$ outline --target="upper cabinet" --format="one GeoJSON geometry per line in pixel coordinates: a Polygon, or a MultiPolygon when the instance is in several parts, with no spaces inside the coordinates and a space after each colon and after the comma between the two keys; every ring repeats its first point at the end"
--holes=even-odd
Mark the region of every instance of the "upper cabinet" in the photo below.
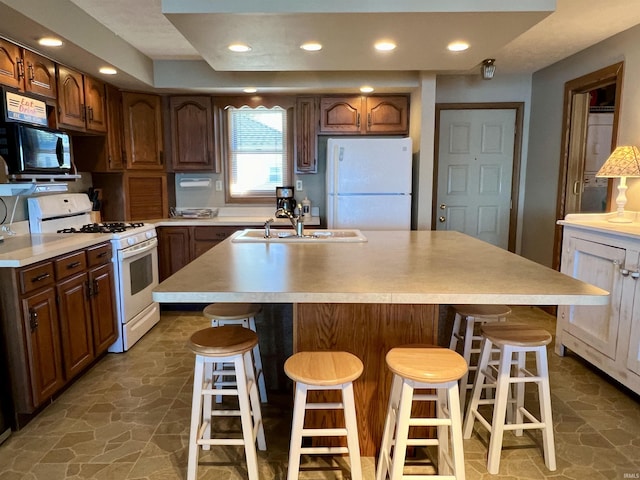
{"type": "Polygon", "coordinates": [[[159,95],[126,92],[122,92],[124,132],[124,143],[126,155],[127,169],[150,170],[160,170],[164,169],[162,130],[161,100],[159,95]]]}
{"type": "Polygon", "coordinates": [[[214,122],[212,101],[211,97],[201,96],[176,96],[169,99],[172,156],[171,163],[173,171],[202,171],[219,173],[220,169],[216,157],[214,147],[214,122]]]}
{"type": "Polygon", "coordinates": [[[53,61],[4,40],[0,38],[0,83],[17,89],[20,91],[27,92],[54,99],[56,98],[56,86],[55,65],[53,61]]]}
{"type": "Polygon", "coordinates": [[[296,173],[317,173],[318,164],[317,157],[317,138],[319,118],[319,104],[318,97],[308,96],[310,97],[297,97],[296,105],[295,136],[296,173]]]}
{"type": "Polygon", "coordinates": [[[123,128],[122,93],[116,87],[106,84],[106,93],[107,123],[108,125],[106,139],[106,161],[107,171],[120,170],[124,169],[126,165],[126,154],[124,145],[123,128]]]}
{"type": "Polygon", "coordinates": [[[104,83],[64,66],[58,64],[58,123],[60,127],[77,130],[103,133],[107,132],[107,123],[105,89],[104,83]]]}
{"type": "Polygon", "coordinates": [[[322,97],[320,101],[320,133],[357,135],[358,134],[408,134],[409,102],[408,96],[396,95],[392,96],[386,96],[322,97]]]}

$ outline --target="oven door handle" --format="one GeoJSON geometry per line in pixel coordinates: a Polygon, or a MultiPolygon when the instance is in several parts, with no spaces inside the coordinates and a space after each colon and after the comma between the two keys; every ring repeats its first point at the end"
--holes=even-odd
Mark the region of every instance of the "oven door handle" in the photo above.
{"type": "Polygon", "coordinates": [[[152,250],[157,248],[157,243],[158,243],[156,238],[152,238],[141,243],[124,249],[120,251],[118,256],[122,260],[145,253],[152,250]]]}

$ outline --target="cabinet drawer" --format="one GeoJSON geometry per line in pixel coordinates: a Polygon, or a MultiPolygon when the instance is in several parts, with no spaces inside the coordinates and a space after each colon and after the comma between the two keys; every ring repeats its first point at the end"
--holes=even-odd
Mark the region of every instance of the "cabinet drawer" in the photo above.
{"type": "Polygon", "coordinates": [[[110,261],[111,259],[112,248],[110,243],[105,243],[87,249],[87,253],[88,263],[89,267],[106,263],[110,261]]]}
{"type": "Polygon", "coordinates": [[[214,240],[221,241],[225,239],[237,231],[242,229],[245,227],[194,227],[194,240],[198,241],[203,240],[207,241],[214,240]]]}
{"type": "Polygon", "coordinates": [[[56,278],[59,280],[63,279],[73,274],[84,271],[88,265],[84,251],[79,251],[56,259],[54,263],[56,278]]]}
{"type": "Polygon", "coordinates": [[[23,294],[33,291],[42,287],[48,286],[54,284],[54,267],[52,262],[46,262],[22,269],[18,273],[21,292],[23,294]]]}

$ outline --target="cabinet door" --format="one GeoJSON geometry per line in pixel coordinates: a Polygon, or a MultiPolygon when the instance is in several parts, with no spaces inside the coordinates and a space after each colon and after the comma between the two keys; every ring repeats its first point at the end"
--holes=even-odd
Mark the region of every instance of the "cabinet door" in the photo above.
{"type": "Polygon", "coordinates": [[[115,295],[115,291],[113,275],[113,267],[111,262],[89,270],[89,283],[92,292],[91,301],[91,313],[92,319],[93,341],[96,356],[104,352],[117,339],[117,325],[115,295]]]}
{"type": "Polygon", "coordinates": [[[106,144],[107,166],[108,170],[121,170],[125,168],[126,162],[126,155],[124,147],[123,132],[122,95],[118,89],[108,84],[107,83],[105,90],[108,128],[107,126],[106,144]]]}
{"type": "Polygon", "coordinates": [[[323,97],[320,101],[320,133],[333,133],[356,134],[361,132],[362,97],[323,97]]]}
{"type": "Polygon", "coordinates": [[[39,292],[22,300],[23,316],[25,324],[25,336],[28,358],[24,360],[28,363],[31,380],[31,385],[34,409],[40,405],[58,391],[64,385],[64,377],[59,339],[59,332],[58,317],[56,308],[55,291],[52,287],[39,292]]]}
{"type": "Polygon", "coordinates": [[[123,97],[124,139],[127,164],[127,169],[159,170],[163,169],[162,125],[160,97],[156,95],[124,92],[123,97]]]}
{"type": "Polygon", "coordinates": [[[408,109],[409,106],[408,97],[404,96],[391,96],[387,97],[366,97],[366,117],[365,132],[375,134],[404,134],[408,133],[408,120],[409,116],[408,109]]]}
{"type": "Polygon", "coordinates": [[[58,65],[58,78],[57,82],[58,88],[58,122],[60,126],[84,130],[85,126],[84,82],[82,74],[66,67],[58,65]]]}
{"type": "Polygon", "coordinates": [[[57,292],[59,304],[60,324],[60,332],[64,362],[64,367],[66,378],[71,379],[83,370],[94,358],[93,335],[91,325],[91,311],[89,307],[89,286],[87,273],[86,272],[61,282],[57,286],[57,292]]]}
{"type": "Polygon", "coordinates": [[[55,63],[51,60],[36,54],[28,50],[24,50],[24,61],[26,65],[25,80],[25,90],[36,94],[55,99],[57,96],[55,68],[55,63]]]}
{"type": "Polygon", "coordinates": [[[626,288],[624,295],[627,300],[626,305],[628,314],[624,316],[630,320],[630,334],[627,358],[627,368],[637,375],[640,375],[640,277],[640,254],[634,255],[635,263],[626,265],[626,267],[632,270],[627,281],[626,288]]]}
{"type": "Polygon", "coordinates": [[[192,260],[191,247],[191,227],[161,227],[157,229],[158,240],[159,278],[161,282],[188,264],[192,260]]]}
{"type": "Polygon", "coordinates": [[[14,88],[21,89],[23,82],[23,65],[20,47],[5,40],[0,38],[0,83],[14,88]]]}
{"type": "Polygon", "coordinates": [[[172,144],[172,165],[174,171],[219,171],[215,167],[214,155],[213,122],[212,102],[210,97],[170,97],[171,132],[172,144]]]}
{"type": "Polygon", "coordinates": [[[621,282],[624,277],[620,274],[620,266],[625,264],[626,249],[624,249],[576,238],[571,238],[568,243],[568,248],[562,257],[562,272],[573,277],[601,288],[610,292],[610,304],[600,306],[571,306],[564,310],[565,320],[567,324],[566,329],[569,333],[615,361],[620,319],[620,312],[622,297],[622,287],[621,282]]]}
{"type": "Polygon", "coordinates": [[[94,79],[90,77],[84,76],[84,86],[86,109],[86,130],[103,133],[107,131],[107,116],[106,109],[105,86],[103,82],[94,79]]]}
{"type": "Polygon", "coordinates": [[[317,159],[317,140],[319,117],[318,97],[298,97],[296,103],[296,173],[317,173],[318,162],[317,159]]]}
{"type": "Polygon", "coordinates": [[[127,172],[124,176],[124,186],[126,207],[125,219],[133,221],[146,220],[156,218],[166,218],[169,212],[166,174],[151,172],[147,173],[133,172],[127,172]]]}
{"type": "Polygon", "coordinates": [[[192,246],[193,259],[198,257],[239,230],[245,228],[240,226],[236,227],[226,227],[204,226],[199,227],[193,227],[193,248],[192,246]]]}

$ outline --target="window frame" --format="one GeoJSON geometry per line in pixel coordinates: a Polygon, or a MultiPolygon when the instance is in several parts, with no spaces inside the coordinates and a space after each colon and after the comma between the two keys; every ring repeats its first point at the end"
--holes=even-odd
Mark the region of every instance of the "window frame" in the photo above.
{"type": "Polygon", "coordinates": [[[231,166],[229,160],[228,137],[227,107],[239,108],[243,106],[254,108],[259,107],[272,108],[277,106],[286,110],[287,116],[287,140],[286,144],[287,156],[287,169],[289,178],[283,179],[284,185],[293,185],[294,177],[294,157],[295,153],[294,146],[295,138],[294,117],[295,97],[291,98],[283,96],[265,97],[256,96],[252,97],[218,97],[214,99],[214,111],[218,121],[219,131],[217,137],[223,140],[219,142],[218,149],[223,167],[225,204],[275,204],[275,188],[272,195],[266,196],[232,197],[230,192],[231,166]]]}

